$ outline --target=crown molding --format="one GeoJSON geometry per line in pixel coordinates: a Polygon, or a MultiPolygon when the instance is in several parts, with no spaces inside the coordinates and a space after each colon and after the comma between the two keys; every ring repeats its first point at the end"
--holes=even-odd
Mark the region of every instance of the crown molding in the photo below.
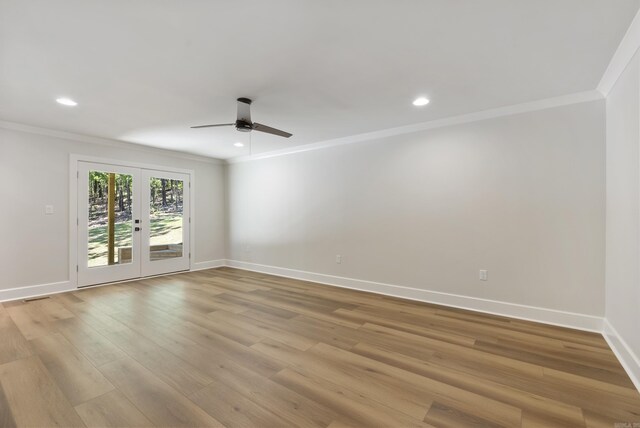
{"type": "Polygon", "coordinates": [[[39,127],[13,122],[0,120],[0,129],[11,130],[57,138],[79,142],[134,150],[149,153],[162,154],[168,156],[190,160],[215,164],[223,164],[224,161],[214,158],[159,148],[151,147],[123,141],[85,135],[39,127]]]}
{"type": "Polygon", "coordinates": [[[596,90],[590,90],[556,97],[492,109],[415,124],[387,129],[308,144],[290,148],[247,156],[243,156],[227,159],[226,163],[231,164],[287,155],[355,143],[375,140],[387,137],[411,133],[444,127],[479,121],[541,110],[603,99],[603,94],[596,90]]]}
{"type": "Polygon", "coordinates": [[[639,9],[625,35],[621,41],[608,66],[598,85],[597,89],[606,97],[609,93],[640,47],[640,11],[639,9]]]}
{"type": "Polygon", "coordinates": [[[152,153],[161,153],[169,156],[216,164],[232,164],[328,148],[342,145],[376,140],[382,138],[479,121],[558,107],[603,99],[603,94],[597,90],[590,90],[536,101],[507,106],[456,116],[365,133],[298,146],[280,150],[271,151],[254,155],[237,157],[224,160],[195,155],[182,152],[150,147],[122,141],[84,135],[38,127],[12,122],[0,120],[0,128],[25,132],[70,140],[93,144],[111,146],[152,153]]]}

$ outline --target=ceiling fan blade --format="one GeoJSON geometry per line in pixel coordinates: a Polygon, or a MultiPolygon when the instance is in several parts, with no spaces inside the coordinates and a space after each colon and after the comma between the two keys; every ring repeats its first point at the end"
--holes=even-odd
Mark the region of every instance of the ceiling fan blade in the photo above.
{"type": "Polygon", "coordinates": [[[193,126],[191,127],[192,129],[199,128],[215,127],[230,126],[235,125],[235,123],[227,123],[225,124],[215,124],[207,125],[193,126]]]}
{"type": "Polygon", "coordinates": [[[288,138],[292,136],[292,134],[281,130],[257,123],[253,123],[252,127],[253,127],[254,130],[271,134],[283,137],[288,138]]]}
{"type": "Polygon", "coordinates": [[[245,122],[251,124],[251,117],[250,106],[252,102],[249,98],[237,98],[237,120],[245,122]]]}

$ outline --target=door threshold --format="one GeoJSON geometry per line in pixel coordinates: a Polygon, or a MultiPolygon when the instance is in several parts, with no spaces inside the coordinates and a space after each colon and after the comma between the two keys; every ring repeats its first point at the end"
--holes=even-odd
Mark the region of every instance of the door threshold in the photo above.
{"type": "Polygon", "coordinates": [[[77,287],[78,290],[102,286],[119,284],[142,280],[152,278],[168,276],[179,274],[182,274],[186,272],[190,272],[190,270],[183,270],[179,271],[161,274],[132,278],[118,281],[102,283],[86,285],[77,287]]]}

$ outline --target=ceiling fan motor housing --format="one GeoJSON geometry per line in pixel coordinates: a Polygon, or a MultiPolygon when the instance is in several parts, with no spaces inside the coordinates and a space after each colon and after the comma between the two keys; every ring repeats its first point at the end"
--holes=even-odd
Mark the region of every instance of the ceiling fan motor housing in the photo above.
{"type": "Polygon", "coordinates": [[[239,120],[237,120],[235,124],[236,129],[241,132],[249,132],[253,130],[252,124],[245,121],[239,120]]]}

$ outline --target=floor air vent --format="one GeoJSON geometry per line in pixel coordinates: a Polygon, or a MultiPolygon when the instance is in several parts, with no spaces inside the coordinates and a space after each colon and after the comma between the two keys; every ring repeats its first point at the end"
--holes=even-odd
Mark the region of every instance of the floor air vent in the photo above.
{"type": "Polygon", "coordinates": [[[35,297],[22,300],[24,301],[22,302],[27,303],[40,300],[48,299],[51,297],[49,296],[41,296],[39,297],[35,297]]]}

